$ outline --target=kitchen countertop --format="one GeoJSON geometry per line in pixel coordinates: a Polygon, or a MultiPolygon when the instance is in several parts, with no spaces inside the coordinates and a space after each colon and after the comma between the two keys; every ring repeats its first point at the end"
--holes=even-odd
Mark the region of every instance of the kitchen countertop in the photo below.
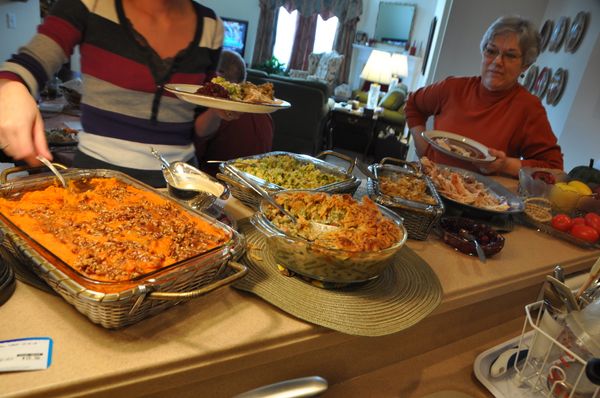
{"type": "MultiPolygon", "coordinates": [[[[107,330],[92,323],[61,298],[19,282],[13,297],[0,308],[0,340],[39,336],[51,337],[54,342],[52,367],[43,371],[6,373],[0,375],[0,397],[98,396],[159,397],[228,396],[280,380],[318,374],[328,380],[331,388],[323,396],[419,396],[439,390],[457,388],[474,396],[490,396],[471,376],[472,362],[477,353],[519,334],[524,317],[523,305],[535,301],[545,275],[558,263],[570,274],[588,269],[600,253],[578,247],[519,225],[507,235],[504,250],[483,265],[476,258],[457,253],[432,235],[426,242],[408,240],[408,246],[430,264],[440,280],[444,290],[443,302],[431,315],[413,327],[392,335],[374,338],[346,335],[296,319],[257,297],[228,287],[172,308],[139,323],[119,330],[107,330]]],[[[235,199],[229,199],[226,209],[236,218],[248,216],[251,212],[235,199]]],[[[503,183],[514,188],[517,181],[501,179],[503,183]]]]}

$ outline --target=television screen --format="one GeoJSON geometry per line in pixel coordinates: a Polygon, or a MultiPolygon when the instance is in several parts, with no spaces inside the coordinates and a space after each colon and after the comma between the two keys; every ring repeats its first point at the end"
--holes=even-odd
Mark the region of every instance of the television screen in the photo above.
{"type": "Polygon", "coordinates": [[[242,56],[244,56],[248,26],[248,21],[246,21],[222,17],[224,28],[224,39],[223,48],[226,49],[238,52],[242,56]]]}

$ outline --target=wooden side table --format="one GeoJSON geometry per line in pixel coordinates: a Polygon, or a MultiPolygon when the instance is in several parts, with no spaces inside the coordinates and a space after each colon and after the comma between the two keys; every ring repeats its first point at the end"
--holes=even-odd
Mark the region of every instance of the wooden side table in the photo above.
{"type": "Polygon", "coordinates": [[[368,155],[373,141],[377,119],[377,115],[349,111],[344,108],[334,108],[330,113],[328,131],[329,135],[328,140],[328,148],[340,148],[350,150],[368,155]]]}

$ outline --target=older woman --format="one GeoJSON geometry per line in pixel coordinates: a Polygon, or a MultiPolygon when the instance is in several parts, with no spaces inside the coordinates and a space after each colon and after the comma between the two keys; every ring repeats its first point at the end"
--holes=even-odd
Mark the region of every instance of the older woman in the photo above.
{"type": "Polygon", "coordinates": [[[529,21],[518,16],[499,17],[488,29],[481,40],[481,75],[476,77],[450,77],[442,81],[420,89],[410,95],[406,105],[407,122],[414,139],[418,156],[425,155],[436,162],[453,165],[486,173],[500,173],[516,177],[520,168],[524,166],[563,169],[563,161],[560,148],[549,124],[545,110],[537,97],[531,94],[517,82],[518,78],[536,59],[540,50],[540,37],[534,25],[529,21]],[[420,134],[425,128],[427,117],[434,115],[434,129],[457,133],[480,142],[490,148],[490,154],[498,159],[486,165],[462,162],[435,151],[424,141],[420,134]]]}

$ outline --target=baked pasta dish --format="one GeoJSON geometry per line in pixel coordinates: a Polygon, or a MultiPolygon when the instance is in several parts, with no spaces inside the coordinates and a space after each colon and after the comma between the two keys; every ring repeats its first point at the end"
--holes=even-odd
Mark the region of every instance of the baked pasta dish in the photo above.
{"type": "Polygon", "coordinates": [[[140,189],[113,178],[92,178],[87,180],[70,180],[67,188],[50,186],[42,190],[24,192],[15,198],[0,198],[0,212],[27,235],[79,273],[94,280],[110,282],[127,281],[200,254],[227,243],[231,239],[230,232],[213,225],[199,217],[195,217],[175,204],[150,191],[140,189]]]}
{"type": "Polygon", "coordinates": [[[423,179],[411,174],[406,174],[398,174],[378,176],[378,183],[381,192],[387,195],[400,198],[411,201],[433,205],[437,204],[436,200],[430,195],[426,181],[423,179]]]}
{"type": "Polygon", "coordinates": [[[252,159],[244,159],[233,163],[233,166],[240,170],[286,189],[312,189],[335,183],[344,181],[347,177],[324,172],[309,162],[302,162],[288,155],[273,155],[252,159]]]}
{"type": "Polygon", "coordinates": [[[276,195],[276,201],[296,218],[296,224],[273,206],[269,206],[265,213],[266,218],[277,228],[290,236],[299,237],[326,247],[332,249],[342,250],[352,252],[371,252],[386,249],[393,246],[402,240],[403,233],[400,227],[392,220],[384,216],[375,203],[367,197],[363,197],[362,202],[357,201],[347,194],[331,195],[319,192],[283,192],[276,195]],[[316,224],[332,226],[335,228],[323,228],[316,224]]]}

